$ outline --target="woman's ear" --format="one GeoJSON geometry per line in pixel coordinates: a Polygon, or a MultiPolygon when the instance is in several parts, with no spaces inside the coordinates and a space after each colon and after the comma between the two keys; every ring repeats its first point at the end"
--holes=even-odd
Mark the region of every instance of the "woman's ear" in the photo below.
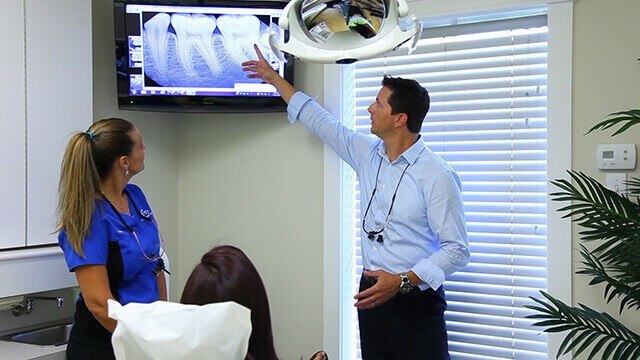
{"type": "Polygon", "coordinates": [[[128,157],[125,155],[124,155],[118,158],[118,166],[122,169],[128,169],[129,165],[128,161],[128,157]]]}

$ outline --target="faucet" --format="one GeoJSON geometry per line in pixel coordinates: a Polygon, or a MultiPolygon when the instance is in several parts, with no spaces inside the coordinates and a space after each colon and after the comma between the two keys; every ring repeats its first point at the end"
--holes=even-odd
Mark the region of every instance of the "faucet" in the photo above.
{"type": "Polygon", "coordinates": [[[12,311],[14,316],[20,316],[24,314],[29,314],[33,311],[35,300],[43,300],[54,301],[57,303],[57,307],[59,308],[63,307],[64,303],[64,299],[61,297],[32,296],[25,299],[24,304],[17,304],[12,307],[12,311]]]}

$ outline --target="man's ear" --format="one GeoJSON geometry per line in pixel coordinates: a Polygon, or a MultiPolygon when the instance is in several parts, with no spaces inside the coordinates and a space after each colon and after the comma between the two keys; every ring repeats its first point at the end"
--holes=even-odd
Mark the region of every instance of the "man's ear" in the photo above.
{"type": "Polygon", "coordinates": [[[401,127],[405,125],[408,120],[408,118],[407,114],[403,113],[400,113],[396,114],[397,117],[394,123],[394,126],[397,127],[401,127]]]}

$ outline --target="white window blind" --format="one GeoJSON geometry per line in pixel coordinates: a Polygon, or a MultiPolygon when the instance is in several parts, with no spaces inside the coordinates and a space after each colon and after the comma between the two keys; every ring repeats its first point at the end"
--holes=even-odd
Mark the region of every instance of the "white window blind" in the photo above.
{"type": "MultiPolygon", "coordinates": [[[[532,326],[533,321],[523,318],[530,312],[521,305],[531,303],[528,296],[539,296],[538,290],[546,290],[547,276],[546,216],[547,208],[547,38],[546,15],[425,30],[416,50],[409,56],[405,48],[379,58],[359,62],[343,72],[344,86],[343,114],[354,114],[346,123],[353,122],[357,131],[370,134],[370,115],[366,109],[375,99],[384,74],[415,79],[430,92],[431,108],[423,124],[421,135],[427,146],[447,161],[461,177],[471,255],[469,266],[448,277],[445,286],[448,309],[446,313],[451,359],[547,359],[547,335],[532,326]]],[[[357,318],[353,303],[362,267],[359,232],[360,216],[359,187],[351,169],[343,172],[343,241],[352,243],[343,250],[343,284],[342,331],[341,355],[343,359],[360,359],[357,318]]]]}

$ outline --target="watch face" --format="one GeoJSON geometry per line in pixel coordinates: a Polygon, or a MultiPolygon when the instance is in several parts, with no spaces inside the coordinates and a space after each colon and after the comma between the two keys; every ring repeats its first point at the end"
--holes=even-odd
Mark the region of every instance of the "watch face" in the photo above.
{"type": "Polygon", "coordinates": [[[401,285],[400,290],[401,293],[405,294],[410,292],[412,288],[412,285],[409,283],[405,283],[401,285]]]}

